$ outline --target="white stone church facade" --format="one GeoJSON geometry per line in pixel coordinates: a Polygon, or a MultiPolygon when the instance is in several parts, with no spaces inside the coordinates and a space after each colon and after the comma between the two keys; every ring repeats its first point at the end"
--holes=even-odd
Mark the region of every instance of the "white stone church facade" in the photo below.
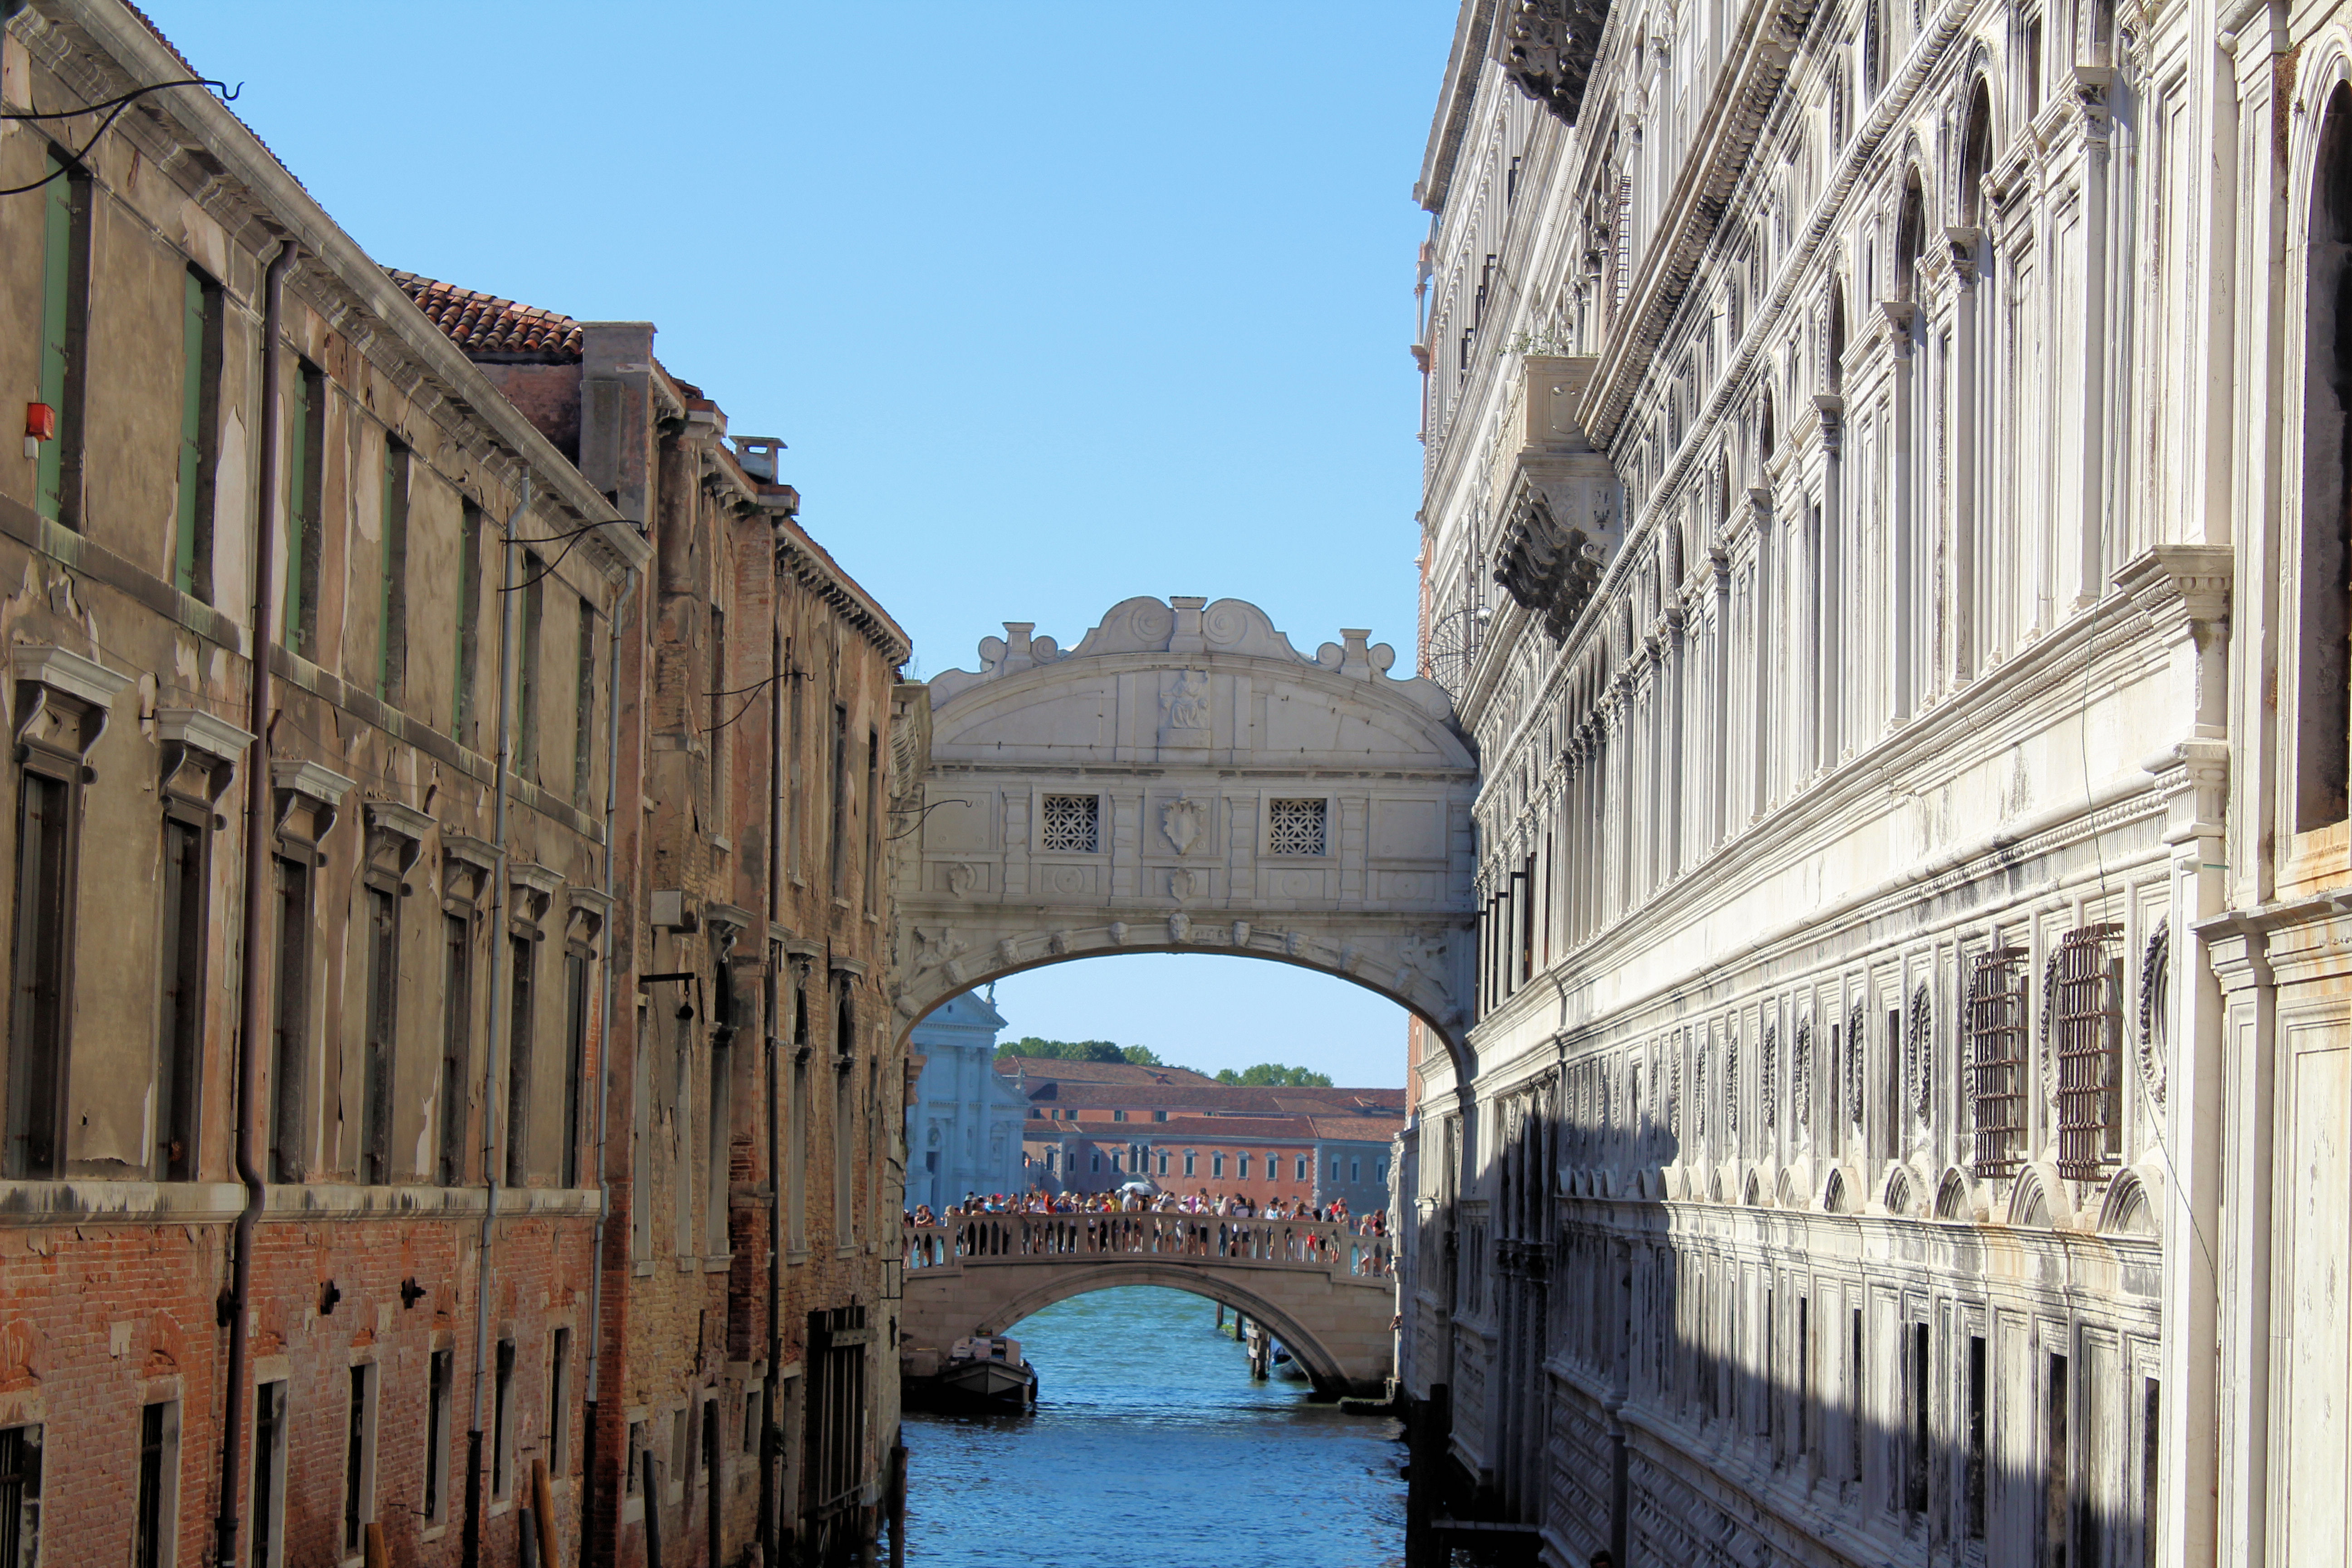
{"type": "Polygon", "coordinates": [[[1405,1141],[1402,1382],[1449,1456],[1454,1510],[1528,1528],[1546,1563],[1691,1564],[2341,1564],[2352,1560],[2352,968],[2346,408],[2352,397],[2352,5],[2242,0],[1464,0],[1417,195],[1433,216],[1422,260],[1425,479],[1423,649],[1480,753],[1478,1006],[1466,1053],[1418,1051],[1420,1111],[1405,1141]]]}

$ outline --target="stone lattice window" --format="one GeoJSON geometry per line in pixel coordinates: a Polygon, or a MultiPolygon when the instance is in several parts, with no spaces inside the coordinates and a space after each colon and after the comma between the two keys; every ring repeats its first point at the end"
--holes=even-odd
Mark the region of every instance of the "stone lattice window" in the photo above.
{"type": "Polygon", "coordinates": [[[1099,848],[1098,797],[1091,795],[1045,795],[1042,801],[1042,828],[1040,848],[1050,851],[1097,852],[1099,848]]]}
{"type": "Polygon", "coordinates": [[[1269,853],[1275,855],[1321,856],[1326,854],[1326,822],[1327,802],[1321,799],[1277,799],[1270,802],[1269,853]]]}

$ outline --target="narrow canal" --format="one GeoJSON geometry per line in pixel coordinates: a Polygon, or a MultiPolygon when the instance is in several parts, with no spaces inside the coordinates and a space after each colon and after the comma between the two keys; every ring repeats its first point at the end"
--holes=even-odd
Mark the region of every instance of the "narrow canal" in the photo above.
{"type": "Polygon", "coordinates": [[[1250,1380],[1244,1348],[1214,1329],[1216,1308],[1203,1298],[1157,1288],[1126,1288],[1078,1297],[1030,1318],[1011,1331],[1041,1374],[1039,1407],[1034,1416],[975,1418],[909,1414],[904,1419],[909,1458],[908,1563],[926,1568],[1098,1568],[1106,1563],[1153,1563],[1190,1568],[1263,1563],[1276,1568],[1394,1568],[1402,1563],[1405,1510],[1399,1424],[1312,1403],[1305,1382],[1250,1380]]]}

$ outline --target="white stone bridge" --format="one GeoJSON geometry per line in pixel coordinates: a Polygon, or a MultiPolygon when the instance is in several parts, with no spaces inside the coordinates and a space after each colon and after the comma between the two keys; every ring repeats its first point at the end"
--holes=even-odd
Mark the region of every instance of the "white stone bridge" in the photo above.
{"type": "Polygon", "coordinates": [[[957,1218],[938,1226],[907,1226],[905,1286],[899,1323],[904,1352],[944,1351],[961,1337],[1010,1331],[1018,1321],[1054,1303],[1094,1290],[1132,1285],[1170,1287],[1217,1300],[1258,1321],[1292,1351],[1321,1394],[1381,1394],[1392,1372],[1394,1292],[1388,1237],[1356,1235],[1343,1223],[1171,1213],[994,1214],[957,1218]]]}

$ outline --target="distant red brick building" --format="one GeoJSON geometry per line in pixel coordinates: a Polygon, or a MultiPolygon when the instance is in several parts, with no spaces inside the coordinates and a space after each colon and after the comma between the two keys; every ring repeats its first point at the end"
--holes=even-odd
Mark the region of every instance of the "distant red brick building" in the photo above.
{"type": "Polygon", "coordinates": [[[1386,1205],[1391,1140],[1403,1121],[1403,1089],[1225,1086],[1190,1069],[1023,1058],[1001,1061],[999,1068],[1022,1083],[1032,1104],[1023,1153],[1032,1185],[1054,1192],[1102,1192],[1143,1176],[1176,1193],[1246,1196],[1253,1205],[1299,1197],[1320,1205],[1342,1198],[1356,1214],[1386,1205]]]}

